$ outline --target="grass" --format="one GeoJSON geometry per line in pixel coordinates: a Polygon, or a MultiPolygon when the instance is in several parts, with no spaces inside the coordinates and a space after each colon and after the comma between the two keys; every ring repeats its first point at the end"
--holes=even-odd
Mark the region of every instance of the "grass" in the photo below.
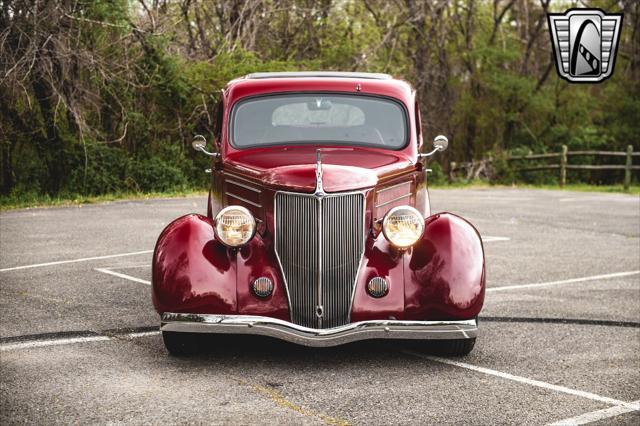
{"type": "MultiPolygon", "coordinates": [[[[113,193],[95,196],[88,196],[76,194],[53,197],[46,195],[27,194],[0,198],[0,211],[25,208],[60,206],[68,206],[111,202],[121,200],[131,200],[165,198],[176,198],[194,196],[206,196],[208,191],[200,189],[189,189],[176,191],[143,193],[137,192],[113,193]]],[[[458,182],[450,184],[430,184],[430,188],[439,189],[478,189],[501,188],[536,189],[558,190],[588,192],[622,193],[636,195],[640,195],[640,185],[632,185],[629,191],[624,191],[622,185],[609,185],[569,184],[563,190],[557,185],[539,185],[525,184],[503,185],[494,185],[484,181],[475,181],[468,183],[458,182]]]]}
{"type": "Polygon", "coordinates": [[[164,198],[176,198],[192,196],[206,196],[209,191],[200,189],[188,189],[186,190],[181,190],[162,192],[151,192],[147,193],[135,192],[112,193],[94,196],[89,196],[76,194],[56,196],[29,194],[5,197],[0,198],[0,211],[24,208],[46,207],[57,206],[68,206],[101,203],[106,203],[121,200],[134,200],[164,198]]]}
{"type": "Polygon", "coordinates": [[[556,190],[561,191],[594,192],[617,193],[636,195],[640,195],[640,185],[636,184],[630,186],[629,190],[625,191],[622,185],[596,185],[580,183],[568,184],[562,189],[559,184],[537,184],[515,183],[513,185],[491,184],[485,181],[478,181],[467,182],[457,182],[449,184],[430,184],[429,187],[435,189],[483,189],[496,188],[533,189],[556,190]]]}
{"type": "Polygon", "coordinates": [[[584,192],[596,192],[619,193],[638,195],[640,194],[640,185],[631,185],[629,190],[625,191],[622,185],[600,185],[578,184],[569,184],[562,188],[558,185],[522,185],[517,187],[521,188],[544,189],[560,190],[584,192]]]}

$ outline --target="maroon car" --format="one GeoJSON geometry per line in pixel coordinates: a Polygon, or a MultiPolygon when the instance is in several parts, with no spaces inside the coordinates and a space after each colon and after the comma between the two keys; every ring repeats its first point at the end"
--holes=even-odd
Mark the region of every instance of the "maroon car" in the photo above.
{"type": "Polygon", "coordinates": [[[477,334],[477,317],[483,305],[485,286],[484,250],[477,230],[463,218],[449,213],[431,213],[427,184],[427,174],[421,159],[447,147],[447,138],[438,135],[431,153],[419,154],[422,144],[420,116],[415,91],[405,82],[380,73],[292,72],[288,73],[257,73],[233,80],[224,89],[217,110],[214,152],[209,152],[202,136],[194,139],[194,148],[213,157],[207,215],[191,214],[176,219],[163,230],[157,242],[153,258],[153,303],[161,318],[161,329],[166,347],[173,354],[189,353],[197,347],[199,333],[264,335],[308,346],[332,346],[365,339],[400,339],[433,340],[440,349],[451,354],[465,354],[472,350],[477,334]]]}

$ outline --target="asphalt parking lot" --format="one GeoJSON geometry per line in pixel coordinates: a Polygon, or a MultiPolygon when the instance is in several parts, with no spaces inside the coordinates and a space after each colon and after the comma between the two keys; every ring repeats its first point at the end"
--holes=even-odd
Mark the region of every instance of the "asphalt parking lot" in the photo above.
{"type": "Polygon", "coordinates": [[[484,237],[488,275],[486,304],[480,318],[481,333],[473,353],[463,358],[441,358],[398,342],[363,342],[330,349],[307,349],[271,340],[248,337],[209,342],[208,350],[189,358],[174,358],[167,355],[156,327],[160,322],[151,305],[149,284],[151,251],[161,229],[175,217],[190,212],[205,212],[206,198],[129,201],[74,207],[19,210],[0,213],[0,423],[39,423],[366,424],[547,424],[551,423],[640,424],[640,196],[539,190],[485,189],[480,190],[433,190],[431,196],[433,210],[456,212],[472,221],[484,237]]]}

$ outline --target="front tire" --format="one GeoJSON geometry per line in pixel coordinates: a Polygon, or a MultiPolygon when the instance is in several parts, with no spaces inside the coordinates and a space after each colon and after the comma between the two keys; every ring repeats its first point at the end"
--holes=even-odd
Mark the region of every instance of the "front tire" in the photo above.
{"type": "Polygon", "coordinates": [[[445,340],[434,341],[434,352],[441,355],[454,356],[463,356],[467,355],[471,352],[474,347],[476,340],[475,336],[474,338],[465,339],[445,340]]]}
{"type": "Polygon", "coordinates": [[[188,356],[197,353],[199,349],[199,340],[197,334],[178,332],[162,331],[162,335],[165,347],[170,354],[174,356],[188,356]]]}

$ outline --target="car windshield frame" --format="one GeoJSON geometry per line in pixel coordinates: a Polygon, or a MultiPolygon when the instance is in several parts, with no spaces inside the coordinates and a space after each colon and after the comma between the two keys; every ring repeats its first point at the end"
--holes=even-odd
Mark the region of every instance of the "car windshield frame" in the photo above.
{"type": "Polygon", "coordinates": [[[229,116],[228,129],[228,139],[231,146],[237,150],[243,150],[270,147],[311,146],[315,145],[324,146],[362,147],[375,148],[396,151],[400,151],[404,149],[409,145],[411,138],[411,133],[409,111],[404,103],[398,99],[390,96],[366,93],[367,94],[339,91],[297,91],[293,92],[282,92],[262,94],[244,97],[233,103],[229,116]],[[234,134],[234,130],[236,126],[236,114],[239,107],[246,103],[257,100],[278,97],[315,96],[313,95],[330,96],[350,96],[356,98],[364,98],[377,99],[391,102],[399,106],[402,116],[404,139],[401,145],[395,146],[391,146],[380,143],[371,143],[340,140],[288,140],[266,143],[256,143],[249,145],[238,145],[235,140],[234,134]]]}

